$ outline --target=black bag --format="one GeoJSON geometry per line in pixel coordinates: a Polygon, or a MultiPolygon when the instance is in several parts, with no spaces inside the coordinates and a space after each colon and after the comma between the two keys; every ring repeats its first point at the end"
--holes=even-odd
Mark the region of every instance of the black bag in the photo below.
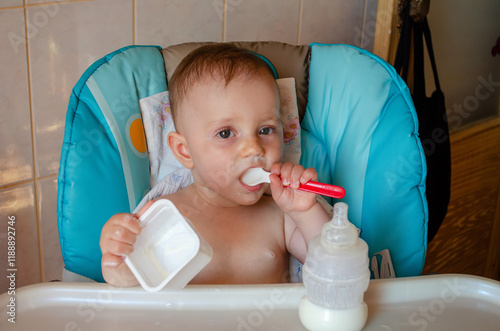
{"type": "Polygon", "coordinates": [[[410,15],[410,7],[408,3],[404,9],[400,40],[398,46],[394,67],[407,83],[408,76],[410,53],[412,41],[411,35],[413,31],[414,69],[413,91],[412,96],[419,122],[419,135],[425,152],[427,165],[426,193],[429,213],[428,230],[428,243],[432,240],[436,234],[446,215],[450,197],[451,173],[451,160],[449,134],[444,95],[441,90],[433,51],[429,25],[426,17],[422,22],[414,22],[410,15]],[[424,71],[424,49],[423,44],[424,36],[433,72],[436,90],[432,94],[430,98],[426,97],[424,71]]]}

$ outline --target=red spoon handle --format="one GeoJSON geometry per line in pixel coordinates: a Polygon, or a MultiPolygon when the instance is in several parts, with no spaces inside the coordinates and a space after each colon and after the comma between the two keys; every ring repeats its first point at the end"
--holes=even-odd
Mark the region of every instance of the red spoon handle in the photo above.
{"type": "Polygon", "coordinates": [[[298,189],[304,191],[318,194],[339,199],[345,197],[345,189],[339,186],[321,183],[313,181],[308,182],[300,185],[298,189]]]}

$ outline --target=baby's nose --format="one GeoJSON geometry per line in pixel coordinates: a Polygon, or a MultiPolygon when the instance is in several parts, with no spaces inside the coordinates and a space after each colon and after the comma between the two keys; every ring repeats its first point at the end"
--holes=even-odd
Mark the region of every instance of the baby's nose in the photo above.
{"type": "Polygon", "coordinates": [[[257,137],[250,137],[252,138],[245,139],[242,143],[240,150],[240,153],[242,157],[263,156],[264,154],[264,149],[262,145],[257,137]]]}

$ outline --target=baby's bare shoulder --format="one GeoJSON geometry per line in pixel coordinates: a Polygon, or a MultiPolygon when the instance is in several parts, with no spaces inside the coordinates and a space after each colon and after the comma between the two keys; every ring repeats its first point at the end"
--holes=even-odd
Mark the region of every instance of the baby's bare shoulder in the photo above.
{"type": "Polygon", "coordinates": [[[196,202],[192,195],[186,194],[186,188],[167,195],[162,196],[157,199],[166,199],[171,201],[181,213],[185,216],[187,216],[186,214],[190,213],[191,209],[196,205],[196,202]]]}

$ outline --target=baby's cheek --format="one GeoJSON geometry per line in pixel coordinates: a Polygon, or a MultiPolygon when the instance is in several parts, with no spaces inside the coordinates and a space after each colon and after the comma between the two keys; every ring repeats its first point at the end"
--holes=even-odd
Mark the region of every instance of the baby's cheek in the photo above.
{"type": "Polygon", "coordinates": [[[284,144],[281,143],[283,142],[278,142],[271,148],[270,148],[268,152],[271,156],[271,157],[273,163],[277,162],[281,162],[284,154],[284,144]]]}

